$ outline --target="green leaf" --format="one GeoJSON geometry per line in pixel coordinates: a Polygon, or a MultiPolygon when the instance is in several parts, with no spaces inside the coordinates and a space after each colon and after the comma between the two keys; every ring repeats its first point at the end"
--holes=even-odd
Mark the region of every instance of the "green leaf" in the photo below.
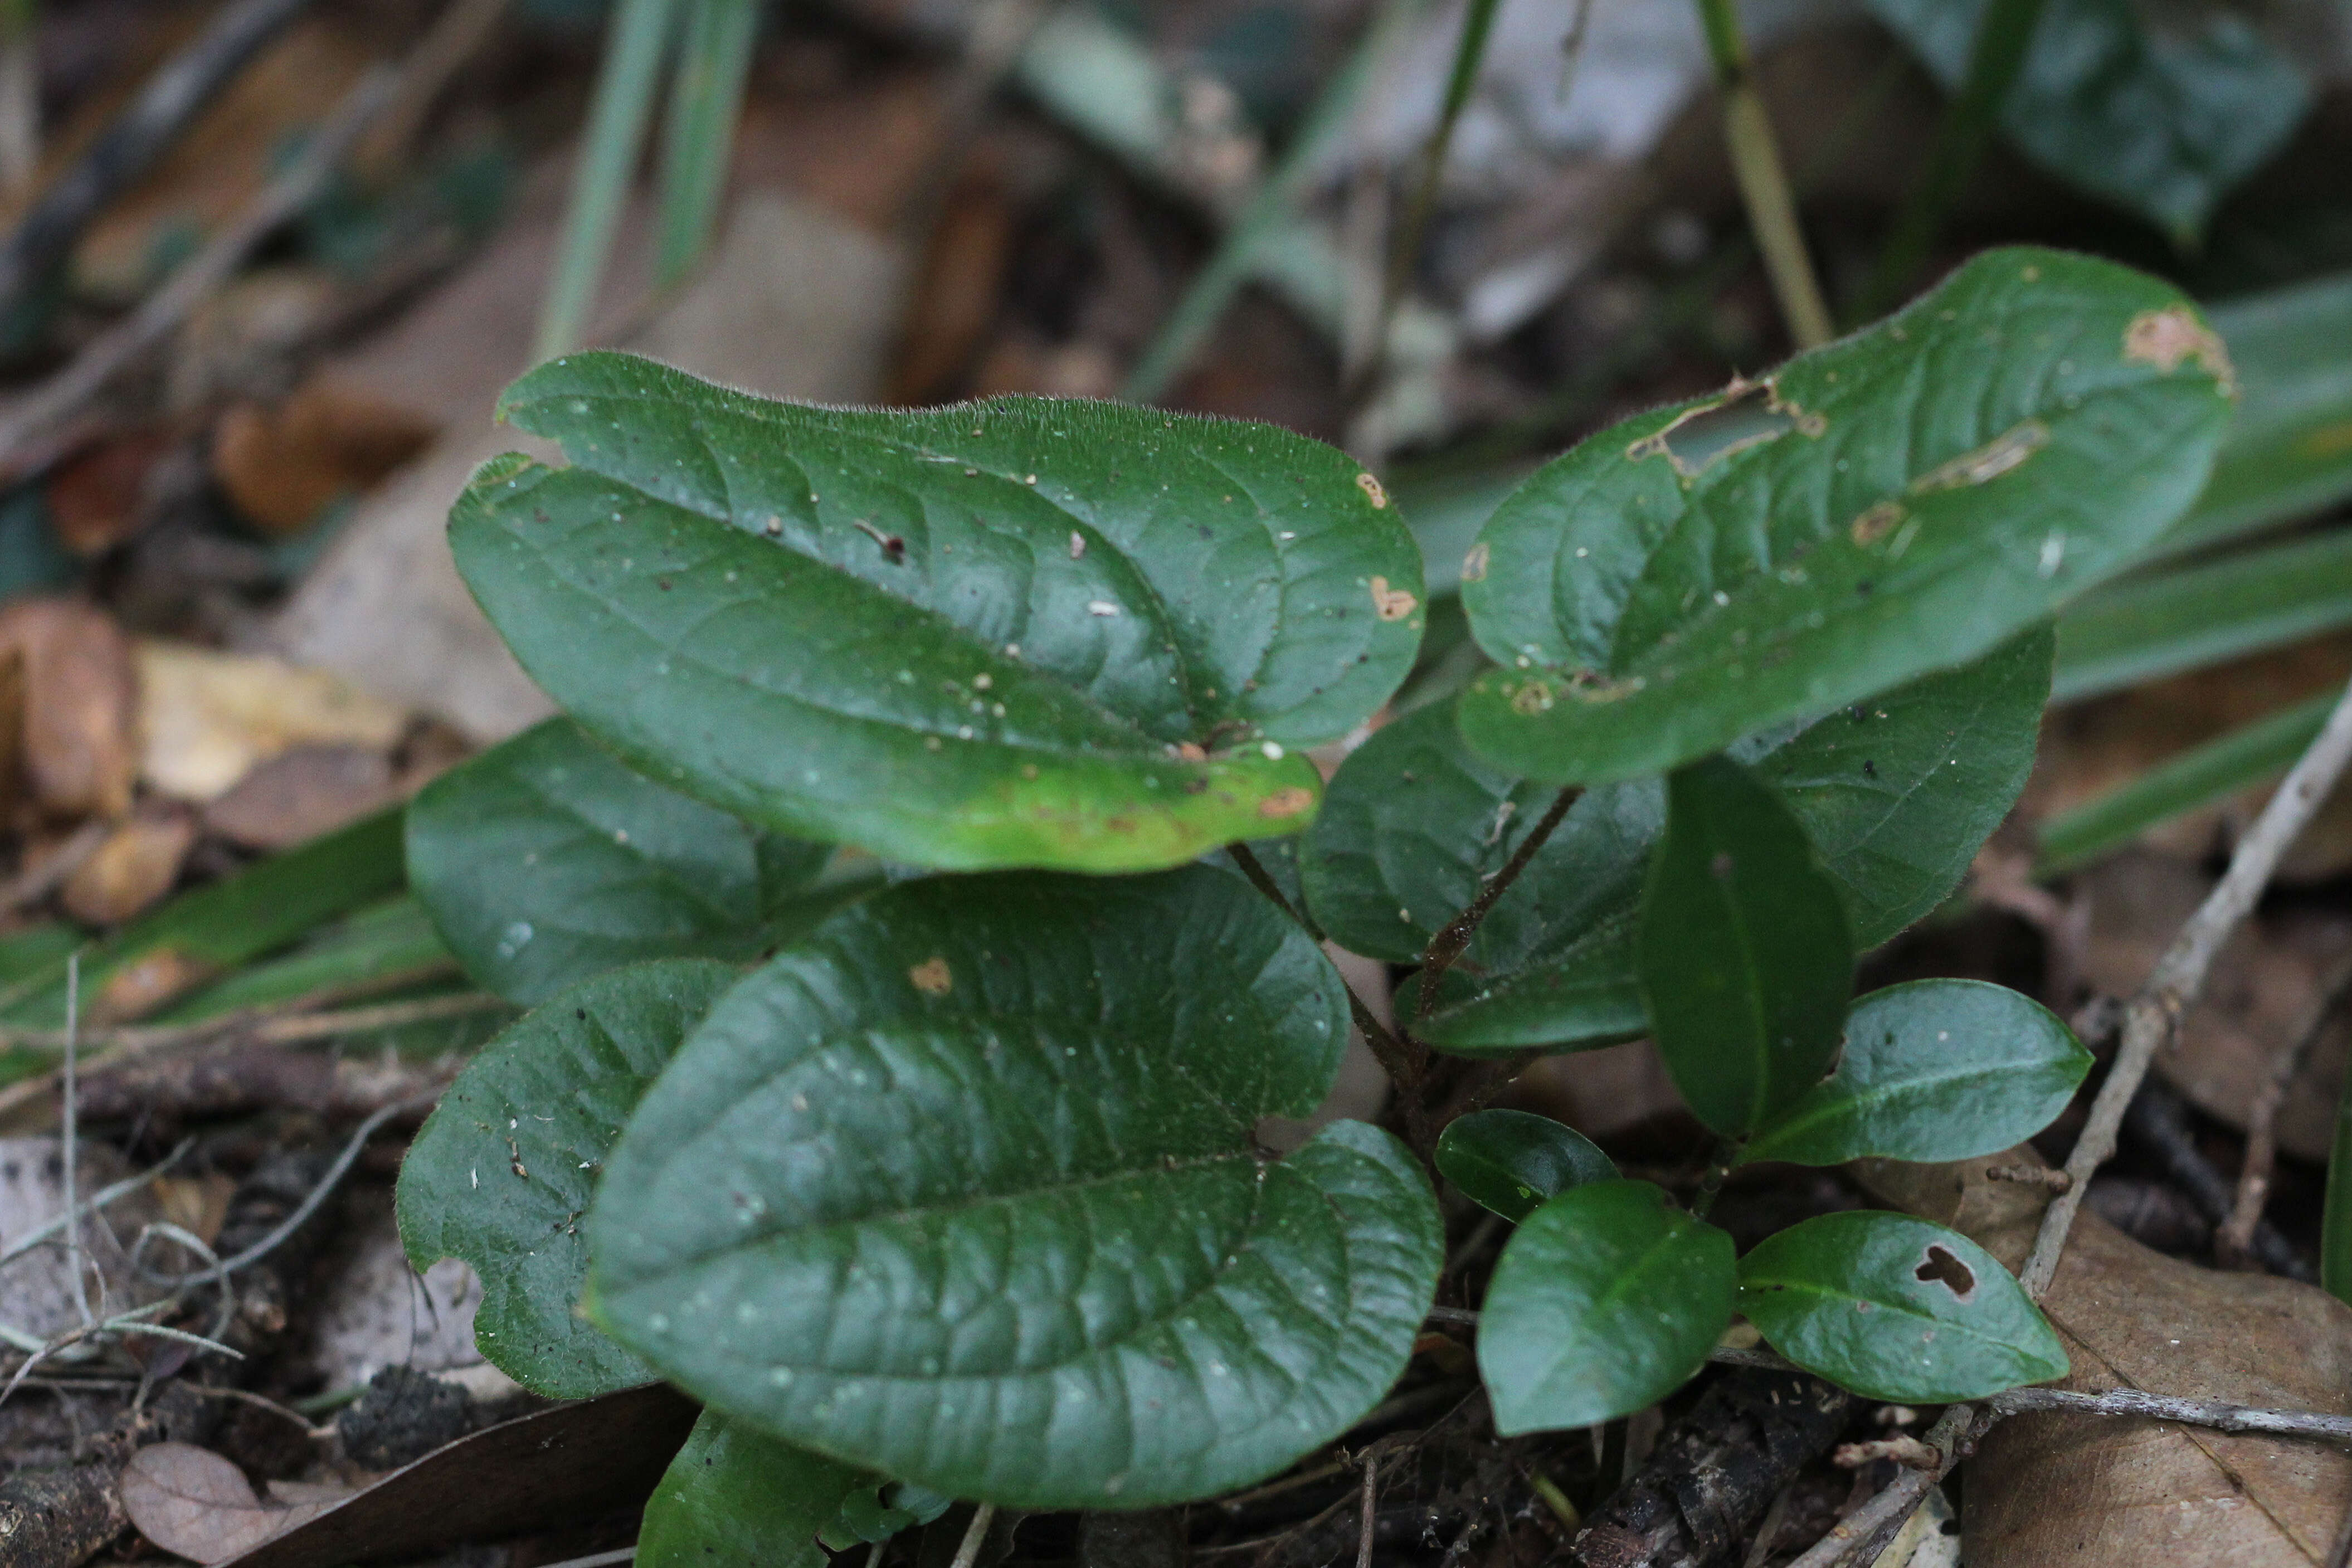
{"type": "Polygon", "coordinates": [[[2336,530],[2130,579],[2091,595],[2060,618],[2053,700],[2074,701],[2219,663],[2352,625],[2352,528],[2336,530]]]}
{"type": "Polygon", "coordinates": [[[1140,1507],[1209,1496],[1267,1475],[1342,1432],[1381,1398],[1401,1370],[1435,1289],[1442,1230],[1426,1178],[1395,1138],[1361,1123],[1338,1122],[1277,1164],[1260,1163],[1252,1132],[1261,1116],[1307,1114],[1333,1082],[1349,1024],[1343,987],[1315,943],[1231,873],[1197,866],[1151,878],[985,877],[917,880],[844,912],[743,982],[696,1031],[629,1124],[590,1216],[594,1318],[698,1397],[799,1443],[948,1494],[1024,1508],[1140,1507]]]}
{"type": "Polygon", "coordinates": [[[816,1455],[706,1408],[646,1505],[635,1561],[642,1568],[825,1568],[829,1556],[818,1544],[819,1532],[836,1518],[845,1502],[862,1492],[870,1497],[879,1477],[816,1455]]]}
{"type": "Polygon", "coordinates": [[[1738,1263],[1738,1307],[1781,1356],[1870,1399],[1938,1404],[1969,1399],[2065,1374],[2068,1359],[2053,1331],[2012,1276],[1979,1247],[1958,1232],[1915,1217],[1887,1212],[1854,1211],[1820,1215],[1772,1236],[1738,1263]]]}
{"type": "Polygon", "coordinates": [[[2332,689],[2179,753],[2120,784],[2051,817],[2041,826],[2038,874],[2053,875],[2095,860],[2164,821],[2221,801],[2288,770],[2315,740],[2343,694],[2332,689]]]}
{"type": "Polygon", "coordinates": [[[242,1009],[269,1006],[347,987],[392,987],[405,976],[421,984],[446,985],[457,980],[450,955],[421,903],[404,894],[358,910],[303,939],[284,953],[239,970],[154,1014],[157,1024],[183,1024],[214,1018],[242,1009]]]}
{"type": "Polygon", "coordinates": [[[790,405],[725,391],[645,361],[597,353],[546,364],[509,390],[504,416],[562,444],[572,467],[553,470],[511,456],[485,466],[452,512],[451,542],[465,579],[525,667],[578,721],[646,774],[782,833],[859,846],[888,859],[958,869],[1026,865],[1103,872],[1172,866],[1225,842],[1304,827],[1319,792],[1317,772],[1296,750],[1341,735],[1376,709],[1411,668],[1423,614],[1417,549],[1380,486],[1337,450],[1279,429],[1107,405],[1016,398],[929,412],[856,412],[790,405]]]}
{"type": "Polygon", "coordinates": [[[1505,1436],[1598,1424],[1654,1405],[1697,1373],[1730,1321],[1736,1280],[1735,1247],[1729,1235],[1673,1206],[1663,1191],[1650,1183],[1619,1180],[1580,1185],[1544,1204],[1514,1232],[1497,1262],[1482,1306],[1476,1352],[1498,1432],[1505,1436]]]}
{"type": "Polygon", "coordinates": [[[1434,1152],[1438,1172],[1481,1205],[1517,1224],[1549,1199],[1582,1184],[1616,1179],[1619,1173],[1611,1159],[1580,1133],[1549,1117],[1509,1110],[1487,1110],[1463,1115],[1445,1126],[1434,1152]]]}
{"type": "Polygon", "coordinates": [[[655,784],[622,765],[568,721],[556,718],[535,727],[438,777],[411,803],[406,840],[410,879],[471,975],[486,987],[525,1005],[539,1003],[574,982],[621,963],[660,957],[703,956],[743,960],[805,931],[840,903],[879,880],[879,867],[818,887],[830,850],[764,834],[727,815],[655,784]]]}
{"type": "Polygon", "coordinates": [[[1473,682],[1462,697],[1461,725],[1472,747],[1499,766],[1539,779],[1596,783],[1661,771],[1725,747],[1743,734],[1850,703],[1929,671],[1977,658],[2126,565],[2179,515],[2202,487],[2229,415],[2227,356],[2181,296],[2158,281],[2093,258],[2011,248],[1983,253],[1895,318],[1795,360],[1759,385],[1643,415],[1595,436],[1538,472],[1490,521],[1465,574],[1464,600],[1480,644],[1503,668],[1473,682]]]}
{"type": "Polygon", "coordinates": [[[598,1331],[576,1313],[589,1261],[579,1224],[623,1124],[691,1026],[739,974],[732,966],[706,960],[668,960],[612,971],[578,984],[511,1026],[468,1065],[422,1127],[404,1161],[396,1190],[396,1212],[405,1254],[420,1271],[445,1256],[470,1263],[484,1283],[475,1335],[484,1355],[524,1387],[550,1398],[583,1398],[651,1380],[655,1374],[639,1358],[598,1331]]]}
{"type": "MultiPolygon", "coordinates": [[[[2041,627],[1973,665],[1929,676],[1810,724],[1752,736],[1734,748],[1794,811],[1844,895],[1859,947],[1875,946],[1932,910],[1956,888],[1981,843],[2010,809],[2031,770],[2050,672],[2051,635],[2041,627]]],[[[1631,944],[1643,868],[1664,822],[1663,788],[1648,779],[1590,789],[1486,921],[1416,1034],[1449,1051],[1475,1055],[1535,1047],[1604,1044],[1645,1029],[1631,944]]],[[[1343,763],[1303,845],[1302,869],[1310,910],[1341,946],[1393,962],[1408,963],[1522,844],[1556,792],[1508,774],[1471,754],[1442,709],[1412,714],[1381,729],[1343,763]]]]}
{"type": "Polygon", "coordinates": [[[1635,945],[1638,975],[1654,1037],[1671,1076],[1697,1118],[1724,1137],[1743,1136],[1783,1111],[1818,1084],[1836,1055],[1851,991],[1853,959],[1849,928],[1835,885],[1821,868],[1802,827],[1766,785],[1738,763],[1716,757],[1676,771],[1668,780],[1668,828],[1645,882],[1635,945]]]}
{"type": "MultiPolygon", "coordinates": [[[[142,1017],[335,919],[398,891],[402,883],[401,811],[390,808],[257,863],[235,874],[173,899],[84,951],[79,969],[83,1021],[121,1022],[142,1017]]],[[[7,1023],[36,1027],[63,1026],[68,971],[61,958],[12,985],[3,1016],[7,1023]]]]}
{"type": "Polygon", "coordinates": [[[912,1528],[933,1521],[953,1505],[954,1499],[926,1489],[869,1475],[868,1483],[855,1489],[846,1497],[834,1521],[820,1534],[820,1540],[835,1552],[843,1551],[856,1543],[877,1543],[912,1528]]]}
{"type": "Polygon", "coordinates": [[[1929,979],[1887,987],[1857,1000],[1846,1020],[1844,1048],[1835,1073],[1757,1131],[1742,1156],[1826,1166],[1872,1155],[1927,1163],[1961,1160],[2005,1150],[2042,1130],[2064,1109],[2094,1060],[2062,1021],[2032,999],[2000,985],[1966,979],[1929,979]]]}
{"type": "MultiPolygon", "coordinates": [[[[2282,148],[2310,106],[2311,89],[2302,72],[2231,10],[2183,10],[2173,26],[2159,26],[2129,0],[2047,0],[2024,62],[2001,108],[2000,121],[2009,140],[2042,168],[2078,187],[2146,217],[2184,244],[2196,240],[2220,200],[2282,148]]],[[[1947,89],[1961,80],[1985,0],[1871,0],[1874,13],[1908,44],[1947,89]]]]}
{"type": "Polygon", "coordinates": [[[2321,510],[2352,495],[2352,358],[2341,347],[2352,338],[2352,275],[2338,276],[2230,300],[2210,309],[2210,319],[2225,342],[2239,373],[2240,395],[2235,416],[2209,483],[2193,509],[2165,536],[2158,548],[2167,553],[2194,548],[2321,510]]]}

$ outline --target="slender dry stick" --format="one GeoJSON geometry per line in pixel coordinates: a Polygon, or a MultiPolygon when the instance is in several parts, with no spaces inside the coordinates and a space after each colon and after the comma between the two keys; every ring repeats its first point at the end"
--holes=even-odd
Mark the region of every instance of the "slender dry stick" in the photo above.
{"type": "Polygon", "coordinates": [[[94,1321],[83,1277],[80,1238],[81,1225],[77,1188],[78,1092],[77,1055],[79,1012],[79,952],[68,955],[68,971],[66,1040],[63,1068],[62,1111],[63,1183],[67,1259],[75,1302],[85,1326],[94,1321]]]}
{"type": "Polygon", "coordinates": [[[2020,1280],[2036,1299],[2048,1289],[2093,1173],[2113,1153],[2124,1115],[2155,1058],[2199,997],[2215,955],[2256,902],[2284,853],[2352,761],[2352,688],[2348,688],[2322,729],[2239,843],[2222,879],[2188,921],[2126,1012],[2121,1046],[2064,1167],[2073,1184],[2053,1199],[2020,1280]]]}
{"type": "Polygon", "coordinates": [[[393,99],[398,73],[383,67],[372,69],[349,91],[296,158],[230,225],[181,266],[131,314],[90,342],[75,359],[10,407],[0,420],[0,469],[16,466],[29,450],[99,394],[111,378],[173,331],[245,262],[264,239],[313,201],[352,147],[393,99]]]}
{"type": "Polygon", "coordinates": [[[1731,0],[1697,0],[1722,101],[1725,135],[1733,170],[1753,232],[1790,337],[1801,351],[1829,342],[1833,334],[1832,319],[1807,249],[1772,127],[1754,79],[1746,43],[1731,0]]]}
{"type": "Polygon", "coordinates": [[[2052,1388],[2024,1387],[1992,1395],[1983,1403],[1999,1416],[2042,1411],[2155,1418],[2230,1433],[2257,1433],[2352,1443],[2352,1416],[2302,1411],[2251,1407],[2158,1394],[2127,1388],[2096,1394],[2052,1388]]]}
{"type": "Polygon", "coordinates": [[[1976,1407],[1965,1404],[1949,1406],[1923,1439],[1942,1457],[1939,1465],[1932,1470],[1906,1468],[1790,1564],[1787,1568],[1838,1568],[1850,1562],[1870,1562],[1902,1528],[1930,1489],[1956,1464],[1980,1432],[1976,1407]]]}
{"type": "Polygon", "coordinates": [[[951,1568],[973,1568],[995,1511],[994,1504],[982,1503],[978,1506],[952,1561],[951,1568]]]}
{"type": "Polygon", "coordinates": [[[2323,986],[2321,996],[2294,1038],[2273,1058],[2269,1075],[2248,1110],[2244,1156],[2230,1215],[2215,1237],[2215,1252],[2223,1262],[2241,1268],[2252,1252],[2254,1233],[2262,1218],[2275,1163],[2276,1121],[2288,1090],[2326,1027],[2352,992],[2352,960],[2340,963],[2323,986]]]}
{"type": "Polygon", "coordinates": [[[1376,1456],[1367,1455],[1364,1461],[1360,1504],[1357,1568],[1371,1568],[1376,1517],[1378,1464],[1376,1456]]]}
{"type": "Polygon", "coordinates": [[[1468,946],[1482,921],[1535,858],[1583,792],[1579,784],[1564,787],[1500,870],[1483,886],[1474,900],[1434,935],[1423,953],[1415,1020],[1427,1016],[1433,1006],[1439,983],[1468,946]]]}

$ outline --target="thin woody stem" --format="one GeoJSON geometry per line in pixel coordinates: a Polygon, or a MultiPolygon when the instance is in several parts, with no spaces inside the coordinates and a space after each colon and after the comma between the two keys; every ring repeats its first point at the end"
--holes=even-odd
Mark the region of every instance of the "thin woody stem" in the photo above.
{"type": "Polygon", "coordinates": [[[1544,846],[1582,792],[1581,786],[1570,785],[1561,790],[1546,813],[1504,866],[1481,889],[1473,902],[1435,934],[1423,953],[1415,1020],[1425,1017],[1433,1008],[1439,983],[1469,945],[1480,924],[1544,846]]]}

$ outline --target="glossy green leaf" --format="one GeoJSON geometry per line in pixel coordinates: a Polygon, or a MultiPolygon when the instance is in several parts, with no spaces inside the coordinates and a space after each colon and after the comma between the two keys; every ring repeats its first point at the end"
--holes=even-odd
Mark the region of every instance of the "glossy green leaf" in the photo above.
{"type": "Polygon", "coordinates": [[[1497,1262],[1482,1306],[1476,1353],[1501,1435],[1594,1425],[1647,1407],[1673,1392],[1697,1372],[1730,1321],[1736,1284],[1735,1247],[1730,1236],[1674,1206],[1661,1189],[1644,1182],[1606,1181],[1577,1187],[1546,1203],[1517,1228],[1497,1262]]]}
{"type": "MultiPolygon", "coordinates": [[[[2281,148],[2311,105],[2311,91],[2304,74],[2231,9],[2186,7],[2161,20],[2130,0],[2047,0],[2022,66],[2000,110],[2007,138],[2039,165],[2078,187],[2144,216],[2185,243],[2200,235],[2219,201],[2281,148]]],[[[1872,0],[1872,8],[1948,89],[1961,80],[1985,0],[1872,0]]]]}
{"type": "Polygon", "coordinates": [[[2336,530],[2130,579],[2086,598],[2060,619],[2053,700],[2078,700],[2235,658],[2352,625],[2352,528],[2336,530]]]}
{"type": "Polygon", "coordinates": [[[2352,275],[2341,275],[2226,301],[2211,308],[2209,318],[2227,345],[2239,374],[2240,395],[2231,427],[2219,453],[2211,478],[2194,508],[2160,541],[2160,552],[2194,548],[2315,512],[2352,496],[2352,357],[2342,346],[2352,340],[2352,275]]]}
{"type": "Polygon", "coordinates": [[[591,1326],[576,1311],[589,1262],[580,1223],[621,1128],[688,1030],[739,974],[732,966],[708,960],[669,960],[611,971],[576,985],[513,1025],[473,1060],[441,1100],[409,1147],[396,1187],[396,1210],[404,1247],[418,1270],[446,1256],[472,1264],[485,1289],[476,1322],[477,1343],[488,1360],[530,1391],[553,1398],[583,1398],[651,1380],[655,1374],[639,1358],[591,1326]]]}
{"type": "Polygon", "coordinates": [[[958,868],[1028,865],[1110,872],[1176,865],[1223,842],[1298,829],[1311,817],[1320,781],[1297,749],[1341,735],[1376,709],[1411,668],[1424,609],[1417,549],[1381,488],[1339,452],[1284,430],[1107,405],[1016,398],[918,414],[830,410],[763,401],[628,356],[587,353],[544,365],[509,389],[501,409],[519,426],[561,442],[571,467],[553,470],[511,456],[485,466],[451,515],[451,541],[461,573],[523,665],[577,721],[647,775],[779,832],[858,847],[908,863],[958,868]]]}
{"type": "Polygon", "coordinates": [[[1608,1156],[1578,1131],[1549,1117],[1509,1110],[1486,1110],[1460,1116],[1446,1126],[1438,1142],[1434,1159],[1440,1173],[1486,1209],[1516,1223],[1524,1220],[1547,1200],[1582,1184],[1616,1179],[1619,1172],[1608,1156]]]}
{"type": "MultiPolygon", "coordinates": [[[[281,949],[327,922],[397,891],[402,882],[401,812],[391,808],[265,859],[217,881],[181,894],[84,951],[79,968],[83,1017],[116,1023],[146,1016],[253,961],[281,949]]],[[[66,1008],[67,968],[61,958],[11,985],[0,1008],[5,1022],[30,1026],[62,1026],[66,1008]]]]}
{"type": "Polygon", "coordinates": [[[2065,1374],[2068,1360],[2053,1331],[2012,1276],[1979,1247],[1957,1231],[1907,1215],[1873,1210],[1821,1215],[1771,1237],[1750,1251],[1738,1264],[1738,1307],[1776,1351],[1791,1362],[1868,1398],[1936,1404],[1969,1399],[2065,1374]]]}
{"type": "Polygon", "coordinates": [[[870,1496],[879,1478],[784,1442],[707,1408],[646,1503],[634,1561],[641,1568],[825,1568],[829,1554],[819,1546],[819,1532],[836,1518],[845,1501],[862,1491],[870,1496]]]}
{"type": "MultiPolygon", "coordinates": [[[[1959,882],[1978,848],[2011,806],[2031,769],[2050,674],[2051,634],[2039,628],[1974,665],[1927,677],[1810,724],[1752,736],[1734,748],[1793,810],[1844,895],[1859,947],[1882,942],[1939,904],[1959,882]]],[[[1627,1038],[1645,1028],[1630,942],[1643,868],[1664,820],[1663,789],[1646,779],[1589,790],[1488,917],[1417,1034],[1448,1050],[1471,1054],[1627,1038]]],[[[1345,948],[1408,963],[1519,847],[1555,795],[1475,758],[1438,708],[1386,725],[1343,763],[1303,845],[1302,868],[1309,907],[1345,948]]]]}
{"type": "Polygon", "coordinates": [[[864,860],[863,874],[824,879],[829,848],[765,835],[726,814],[658,785],[624,766],[567,720],[550,720],[446,773],[420,793],[409,808],[406,847],[410,879],[471,975],[485,987],[530,1005],[573,983],[620,963],[661,957],[704,956],[745,960],[804,932],[839,904],[879,882],[879,865],[864,860]]]}
{"type": "Polygon", "coordinates": [[[819,1540],[834,1551],[844,1551],[856,1544],[879,1542],[938,1518],[952,1506],[955,1499],[924,1489],[868,1475],[869,1483],[849,1492],[833,1521],[820,1532],[819,1540]]]}
{"type": "Polygon", "coordinates": [[[2332,689],[2172,756],[2145,772],[2048,819],[2040,828],[2040,874],[2056,874],[2097,859],[2165,821],[2218,803],[2287,771],[2316,737],[2342,694],[2332,689]]]}
{"type": "Polygon", "coordinates": [[[1635,944],[1636,968],[1654,1037],[1675,1085],[1699,1120],[1724,1137],[1742,1136],[1780,1115],[1819,1083],[1836,1056],[1851,991],[1853,954],[1847,920],[1834,882],[1821,868],[1802,827],[1766,784],[1738,763],[1716,757],[1676,771],[1668,781],[1668,827],[1645,881],[1635,944]]]}
{"type": "Polygon", "coordinates": [[[1835,1073],[1759,1130],[1745,1148],[1744,1157],[1827,1166],[1871,1155],[1927,1163],[1967,1159],[2011,1147],[2043,1129],[2066,1107],[2093,1061],[2063,1022],[2030,998],[2001,985],[1965,979],[1927,979],[1885,988],[1857,1000],[1846,1020],[1843,1049],[1835,1073]]]}
{"type": "Polygon", "coordinates": [[[1596,783],[1661,771],[1727,746],[1744,734],[1861,700],[1927,672],[1979,658],[2127,564],[2184,510],[2203,485],[2230,411],[2222,345],[2179,295],[2158,281],[2089,257],[2010,248],[1983,253],[1895,318],[1794,360],[1758,386],[1647,414],[1598,434],[1536,473],[1490,521],[1465,570],[1463,598],[1481,646],[1503,668],[1473,682],[1462,697],[1461,726],[1472,748],[1504,768],[1541,779],[1596,783]]]}
{"type": "Polygon", "coordinates": [[[1211,1495],[1266,1475],[1342,1432],[1388,1392],[1434,1293],[1442,1230],[1426,1178],[1395,1138],[1361,1123],[1338,1122],[1278,1163],[1261,1163],[1252,1133],[1260,1117],[1307,1115],[1334,1081],[1349,1022],[1343,987],[1315,943],[1231,873],[1198,866],[1150,878],[982,877],[912,881],[842,913],[750,977],[712,1011],[639,1109],[615,1152],[590,1221],[594,1317],[698,1397],[794,1441],[949,1494],[1026,1508],[1139,1507],[1211,1495]]]}

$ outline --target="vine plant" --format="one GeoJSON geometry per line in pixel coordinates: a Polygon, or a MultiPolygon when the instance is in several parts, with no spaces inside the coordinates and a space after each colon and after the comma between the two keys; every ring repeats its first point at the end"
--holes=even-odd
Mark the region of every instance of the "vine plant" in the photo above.
{"type": "Polygon", "coordinates": [[[1429,609],[1416,542],[1378,481],[1337,451],[1284,430],[1097,404],[1013,398],[912,414],[764,402],[619,354],[553,361],[509,390],[504,416],[562,447],[567,467],[503,457],[477,474],[449,525],[458,567],[518,658],[567,712],[443,777],[411,809],[411,877],[479,980],[534,1008],[472,1063],[413,1145],[398,1194],[411,1258],[466,1258],[482,1275],[481,1349],[530,1389],[571,1398],[667,1377],[707,1411],[646,1515],[640,1563],[819,1562],[815,1543],[878,1540],[960,1500],[1031,1509],[1148,1507],[1211,1496],[1275,1473],[1359,1422],[1403,1371],[1439,1286],[1445,1227],[1433,1175],[1516,1225],[1479,1304],[1476,1354],[1503,1433],[1590,1426],[1651,1405],[1694,1375],[1739,1313],[1787,1360],[1873,1398],[1956,1402],[2063,1373],[2061,1343],[2012,1277],[1962,1235],[1895,1212],[1808,1219],[1748,1251],[1687,1205],[1545,1118],[1460,1108],[1527,1058],[1650,1036],[1726,1168],[1746,1161],[1957,1160],[2006,1150],[2059,1112],[2089,1064],[2065,1026],[2025,996],[1978,982],[1925,981],[1851,998],[1853,959],[1937,906],[2022,786],[2049,683],[2053,609],[2128,565],[2198,495],[2230,412],[2231,374],[2218,338],[2167,285],[2097,259],[2016,248],[1983,254],[1899,315],[1720,394],[1634,417],[1559,457],[1500,508],[1462,569],[1461,607],[1491,667],[1458,692],[1393,718],[1324,780],[1307,752],[1371,721],[1412,671],[1429,609]],[[1354,1016],[1396,1079],[1394,1129],[1338,1121],[1276,1159],[1259,1123],[1312,1113],[1331,1088],[1354,1016]],[[1392,1032],[1351,996],[1316,939],[1405,967],[1392,1032]]]}

